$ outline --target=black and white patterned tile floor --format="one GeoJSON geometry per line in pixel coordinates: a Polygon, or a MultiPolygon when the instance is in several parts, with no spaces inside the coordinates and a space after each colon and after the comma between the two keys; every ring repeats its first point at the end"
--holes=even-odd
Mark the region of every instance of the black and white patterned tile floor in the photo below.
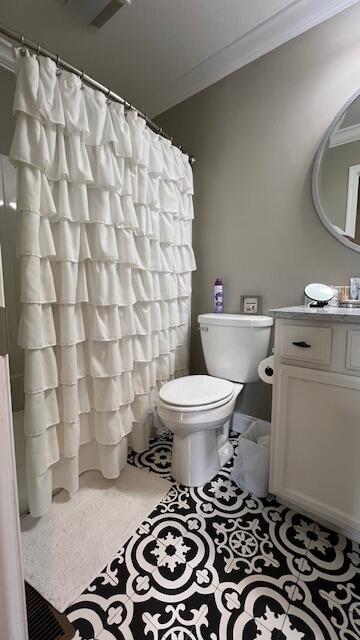
{"type": "MultiPolygon", "coordinates": [[[[321,527],[314,522],[285,507],[272,498],[261,500],[241,491],[230,479],[232,462],[227,464],[214,479],[201,488],[191,489],[174,484],[167,495],[102,572],[65,613],[75,627],[77,640],[349,640],[360,639],[360,549],[358,544],[321,527]]],[[[149,451],[139,454],[129,453],[129,462],[170,479],[171,437],[165,432],[152,439],[149,451]]],[[[233,434],[233,445],[237,443],[237,435],[233,434]]]]}

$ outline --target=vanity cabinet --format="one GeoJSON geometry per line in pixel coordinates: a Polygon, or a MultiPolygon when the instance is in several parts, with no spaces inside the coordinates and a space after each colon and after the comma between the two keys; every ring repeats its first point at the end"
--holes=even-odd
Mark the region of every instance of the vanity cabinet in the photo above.
{"type": "Polygon", "coordinates": [[[343,532],[353,538],[360,540],[360,325],[327,322],[284,319],[276,319],[275,325],[274,372],[270,489],[281,501],[343,532]]]}

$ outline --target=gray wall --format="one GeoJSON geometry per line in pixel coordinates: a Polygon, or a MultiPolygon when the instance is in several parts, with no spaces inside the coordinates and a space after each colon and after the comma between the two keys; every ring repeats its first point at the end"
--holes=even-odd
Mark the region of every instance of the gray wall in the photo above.
{"type": "Polygon", "coordinates": [[[8,157],[13,133],[13,127],[14,123],[12,113],[12,108],[15,85],[15,78],[14,74],[0,67],[0,128],[0,154],[7,155],[8,157]]]}
{"type": "MultiPolygon", "coordinates": [[[[315,213],[311,196],[311,173],[314,156],[324,132],[343,103],[360,87],[360,4],[350,9],[275,50],[159,116],[158,121],[184,148],[196,155],[194,245],[198,268],[193,280],[193,312],[192,371],[200,371],[204,367],[196,321],[196,314],[212,310],[213,283],[218,273],[223,277],[225,289],[225,312],[238,312],[241,294],[250,292],[263,295],[263,309],[301,303],[304,285],[309,282],[346,283],[350,275],[360,274],[360,255],[342,246],[324,228],[315,213]]],[[[269,416],[270,398],[269,389],[262,383],[257,383],[241,399],[240,410],[260,416],[269,416]]]]}

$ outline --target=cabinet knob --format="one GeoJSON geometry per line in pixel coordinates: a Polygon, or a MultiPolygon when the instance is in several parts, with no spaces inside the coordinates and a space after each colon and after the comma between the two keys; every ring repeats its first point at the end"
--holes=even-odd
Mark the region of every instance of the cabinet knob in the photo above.
{"type": "Polygon", "coordinates": [[[291,343],[295,346],[302,348],[311,348],[311,345],[307,343],[304,341],[294,341],[291,343]]]}

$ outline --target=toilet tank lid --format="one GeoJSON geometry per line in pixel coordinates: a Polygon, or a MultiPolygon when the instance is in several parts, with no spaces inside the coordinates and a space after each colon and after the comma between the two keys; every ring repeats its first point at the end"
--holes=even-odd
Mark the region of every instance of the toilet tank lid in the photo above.
{"type": "Polygon", "coordinates": [[[200,325],[211,325],[209,324],[224,326],[258,327],[269,327],[273,325],[273,317],[262,315],[238,314],[214,313],[209,313],[207,314],[202,314],[198,316],[198,321],[200,325]]]}

